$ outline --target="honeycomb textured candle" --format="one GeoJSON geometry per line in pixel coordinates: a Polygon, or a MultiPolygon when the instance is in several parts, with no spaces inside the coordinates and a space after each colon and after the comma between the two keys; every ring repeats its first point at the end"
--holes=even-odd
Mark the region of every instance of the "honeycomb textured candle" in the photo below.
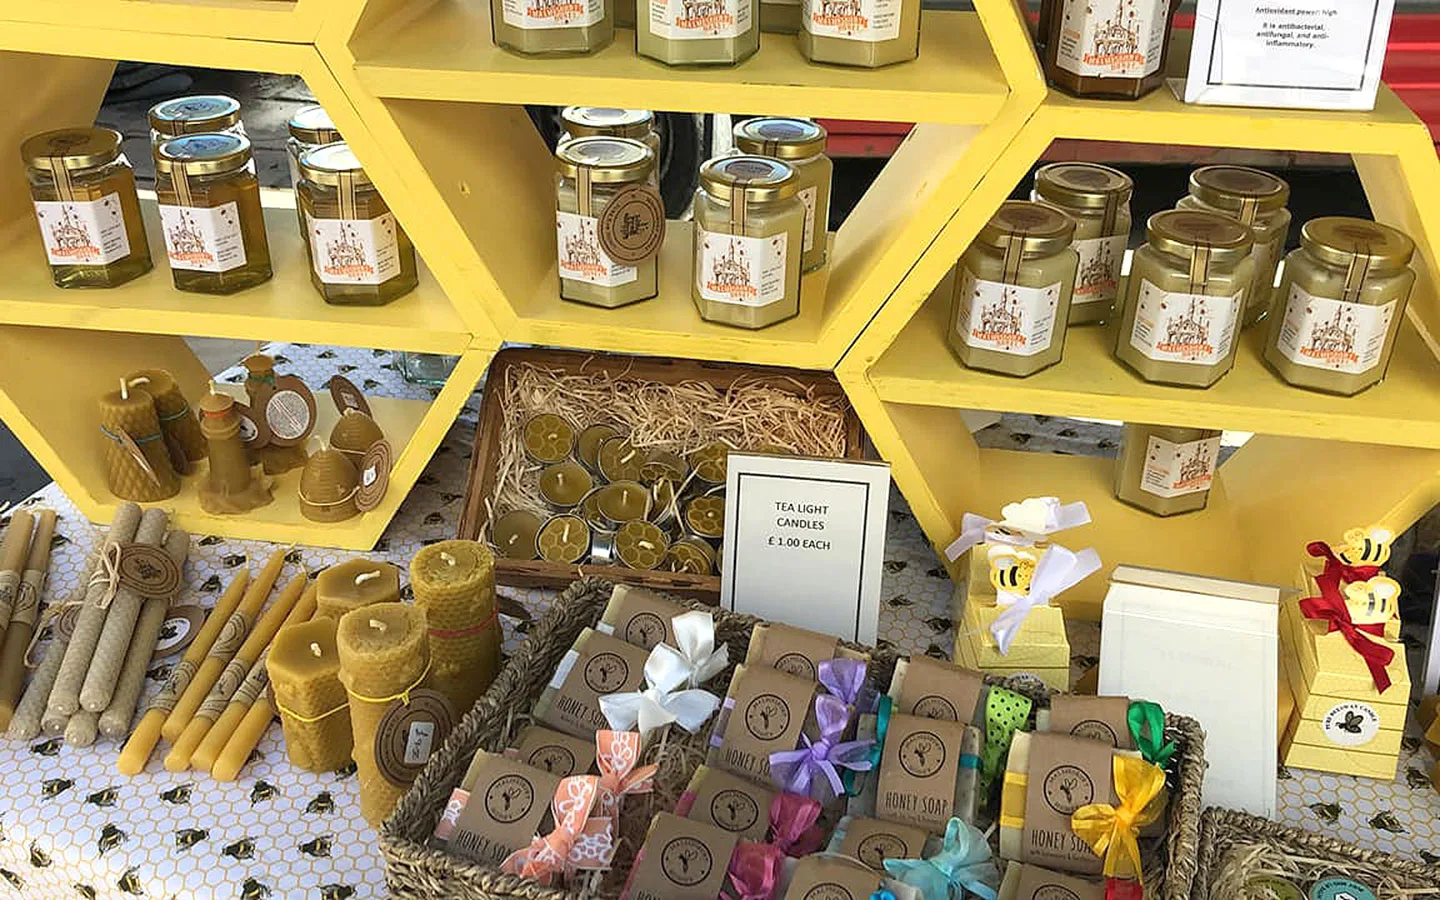
{"type": "Polygon", "coordinates": [[[398,601],[400,594],[400,582],[399,569],[392,564],[357,558],[327,568],[316,577],[317,616],[328,617],[336,623],[347,613],[359,608],[379,603],[398,601]]]}
{"type": "Polygon", "coordinates": [[[464,716],[498,673],[502,635],[496,612],[494,585],[494,556],[486,546],[477,542],[457,540],[441,542],[424,548],[411,560],[410,571],[416,605],[425,611],[430,637],[433,687],[447,696],[457,715],[464,716]]]}
{"type": "Polygon", "coordinates": [[[179,492],[180,482],[174,470],[161,430],[153,399],[149,393],[138,388],[123,393],[117,389],[99,397],[99,440],[103,449],[107,484],[111,492],[120,498],[140,502],[152,502],[173,497],[179,492]],[[126,444],[124,436],[128,437],[140,454],[138,458],[126,444]]]}
{"type": "Polygon", "coordinates": [[[160,369],[148,369],[131,373],[127,379],[133,384],[142,379],[141,386],[153,398],[160,426],[167,441],[182,451],[188,464],[193,464],[208,455],[207,446],[195,414],[172,375],[167,371],[160,369]]]}
{"type": "Polygon", "coordinates": [[[355,467],[341,451],[329,447],[313,454],[306,463],[300,479],[299,492],[301,512],[306,518],[316,522],[329,523],[343,521],[359,514],[355,499],[359,477],[355,467]]]}
{"type": "Polygon", "coordinates": [[[268,658],[268,669],[281,717],[287,754],[292,764],[307,771],[322,772],[340,769],[352,758],[353,736],[346,689],[340,680],[340,666],[336,643],[337,621],[321,616],[309,622],[286,626],[277,634],[268,658]]]}
{"type": "Polygon", "coordinates": [[[349,697],[354,745],[354,755],[360,786],[362,815],[370,824],[378,826],[394,807],[407,788],[390,782],[381,772],[375,758],[375,735],[393,700],[422,685],[430,667],[429,643],[424,611],[410,605],[394,603],[363,608],[347,614],[340,621],[337,636],[340,676],[349,697]]]}

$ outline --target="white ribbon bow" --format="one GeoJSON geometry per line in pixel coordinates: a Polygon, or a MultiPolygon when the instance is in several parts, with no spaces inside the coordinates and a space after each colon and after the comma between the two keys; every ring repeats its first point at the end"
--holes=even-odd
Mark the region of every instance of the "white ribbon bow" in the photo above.
{"type": "Polygon", "coordinates": [[[969,549],[985,542],[999,543],[1015,546],[1032,546],[1045,536],[1089,523],[1092,519],[1083,500],[1063,505],[1058,497],[1030,497],[1020,502],[1008,504],[1002,508],[1002,518],[999,522],[969,512],[963,516],[961,534],[946,549],[947,558],[953,562],[969,549]]]}
{"type": "Polygon", "coordinates": [[[662,643],[652,649],[652,656],[658,653],[671,658],[667,665],[683,667],[687,674],[686,685],[690,688],[698,688],[724,670],[729,663],[728,644],[715,648],[715,631],[713,614],[701,611],[692,611],[673,618],[672,625],[679,650],[662,643]]]}
{"type": "Polygon", "coordinates": [[[612,694],[599,698],[600,708],[613,730],[624,731],[638,729],[642,736],[673,722],[691,733],[697,733],[717,710],[722,700],[714,694],[697,688],[728,666],[728,645],[714,648],[714,624],[712,614],[697,611],[674,617],[673,624],[679,649],[663,644],[656,645],[647,660],[644,671],[647,687],[644,691],[612,694]]]}
{"type": "Polygon", "coordinates": [[[1018,632],[1032,609],[1049,605],[1050,600],[1100,569],[1101,561],[1095,550],[1088,548],[1077,553],[1058,545],[1051,545],[1038,560],[1027,594],[1021,595],[1003,591],[998,594],[997,605],[1005,608],[991,624],[990,630],[1002,655],[1006,655],[1018,632]]]}

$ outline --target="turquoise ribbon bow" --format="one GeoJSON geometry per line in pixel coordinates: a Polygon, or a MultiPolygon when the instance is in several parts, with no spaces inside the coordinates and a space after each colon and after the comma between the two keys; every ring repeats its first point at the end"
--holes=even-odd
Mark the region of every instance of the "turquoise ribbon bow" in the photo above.
{"type": "Polygon", "coordinates": [[[885,871],[900,883],[920,889],[924,900],[948,900],[953,896],[962,896],[965,890],[985,900],[997,900],[1000,876],[984,836],[973,826],[956,817],[948,822],[942,848],[935,856],[924,859],[885,859],[884,864],[885,871]]]}
{"type": "Polygon", "coordinates": [[[1161,745],[1164,738],[1164,711],[1160,705],[1151,701],[1137,700],[1130,703],[1127,713],[1127,719],[1130,732],[1138,749],[1146,761],[1165,769],[1177,748],[1173,741],[1161,745]]]}
{"type": "MultiPolygon", "coordinates": [[[[893,700],[887,695],[882,695],[878,702],[876,716],[876,734],[866,756],[861,758],[871,764],[866,771],[878,774],[882,758],[884,745],[893,708],[893,700]]],[[[841,773],[846,796],[858,796],[863,788],[858,779],[862,772],[852,769],[848,769],[841,773]]]]}

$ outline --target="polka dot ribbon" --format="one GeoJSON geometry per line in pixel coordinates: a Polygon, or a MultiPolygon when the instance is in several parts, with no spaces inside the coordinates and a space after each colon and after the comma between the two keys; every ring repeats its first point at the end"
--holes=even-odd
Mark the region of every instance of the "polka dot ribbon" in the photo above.
{"type": "Polygon", "coordinates": [[[985,716],[985,744],[981,756],[979,779],[980,796],[987,796],[993,783],[1004,763],[1015,732],[1024,728],[1034,705],[1030,699],[1016,692],[993,686],[987,693],[985,716]]]}

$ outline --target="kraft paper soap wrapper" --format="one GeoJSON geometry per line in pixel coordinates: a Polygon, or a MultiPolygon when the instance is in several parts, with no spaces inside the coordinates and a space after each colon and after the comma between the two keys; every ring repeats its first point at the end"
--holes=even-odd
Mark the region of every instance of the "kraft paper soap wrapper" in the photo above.
{"type": "Polygon", "coordinates": [[[956,666],[924,656],[913,656],[897,661],[889,692],[898,713],[984,725],[984,699],[989,691],[982,673],[956,666]]]}
{"type": "Polygon", "coordinates": [[[741,776],[702,764],[697,769],[686,790],[677,804],[675,812],[682,817],[710,824],[735,834],[743,841],[764,841],[769,827],[769,810],[778,792],[761,786],[741,776]]]}
{"type": "Polygon", "coordinates": [[[596,630],[648,650],[662,642],[674,647],[676,643],[672,622],[674,618],[690,611],[684,607],[667,600],[647,589],[620,584],[615,586],[610,599],[596,630]]]}
{"type": "Polygon", "coordinates": [[[999,900],[1105,900],[1105,888],[1103,884],[1052,871],[1038,866],[1015,862],[1007,865],[999,893],[999,900]]]}
{"type": "Polygon", "coordinates": [[[882,886],[883,876],[867,866],[841,856],[811,855],[801,859],[790,877],[788,886],[783,896],[785,900],[870,900],[871,894],[882,886]]]}
{"type": "Polygon", "coordinates": [[[791,675],[815,681],[818,677],[818,666],[821,661],[839,658],[868,659],[864,654],[841,647],[837,637],[777,623],[761,623],[754,626],[745,662],[747,666],[773,668],[791,675]]]}
{"type": "Polygon", "coordinates": [[[962,756],[978,756],[980,739],[978,729],[960,723],[900,714],[891,716],[882,756],[873,809],[864,811],[884,820],[914,825],[936,834],[943,834],[950,818],[957,816],[968,822],[973,821],[975,809],[975,769],[963,765],[962,756]]]}
{"type": "Polygon", "coordinates": [[[739,840],[735,834],[701,821],[682,818],[662,811],[652,821],[644,843],[637,856],[621,900],[716,900],[725,885],[729,864],[739,840]]]}
{"type": "Polygon", "coordinates": [[[837,826],[828,847],[828,851],[855,858],[877,872],[884,873],[884,859],[917,859],[927,855],[927,844],[933,843],[930,834],[922,828],[865,817],[846,817],[837,826]]]}
{"type": "Polygon", "coordinates": [[[644,687],[644,667],[649,654],[646,650],[588,628],[580,634],[571,650],[566,653],[535,707],[534,716],[537,721],[576,737],[593,739],[594,733],[610,727],[600,708],[599,697],[610,694],[639,691],[644,687]]]}
{"type": "Polygon", "coordinates": [[[513,746],[505,751],[506,756],[512,758],[561,778],[591,773],[595,761],[596,747],[593,739],[587,740],[537,725],[530,725],[523,729],[513,742],[513,746]]]}
{"type": "Polygon", "coordinates": [[[813,720],[813,705],[818,686],[816,682],[783,673],[775,669],[742,665],[736,667],[728,695],[717,718],[706,763],[767,785],[771,784],[769,755],[774,752],[794,750],[798,746],[800,734],[813,720]]]}
{"type": "Polygon", "coordinates": [[[1097,741],[1060,734],[1018,732],[1012,742],[1002,794],[999,839],[999,857],[1085,875],[1099,875],[1103,869],[1102,859],[1071,830],[1070,818],[1075,810],[1091,803],[1119,804],[1113,782],[1113,758],[1117,751],[1097,741]]]}
{"type": "MultiPolygon", "coordinates": [[[[468,794],[448,833],[447,851],[489,866],[497,866],[511,853],[528,845],[537,833],[543,830],[560,777],[502,756],[478,751],[467,772],[468,794]]],[[[437,830],[437,838],[446,826],[457,797],[452,795],[451,805],[437,830]]]]}
{"type": "Polygon", "coordinates": [[[1119,750],[1136,750],[1134,739],[1129,729],[1128,716],[1130,701],[1128,697],[1100,697],[1057,694],[1051,698],[1050,709],[1036,710],[1036,731],[1070,735],[1094,740],[1119,750]]]}

